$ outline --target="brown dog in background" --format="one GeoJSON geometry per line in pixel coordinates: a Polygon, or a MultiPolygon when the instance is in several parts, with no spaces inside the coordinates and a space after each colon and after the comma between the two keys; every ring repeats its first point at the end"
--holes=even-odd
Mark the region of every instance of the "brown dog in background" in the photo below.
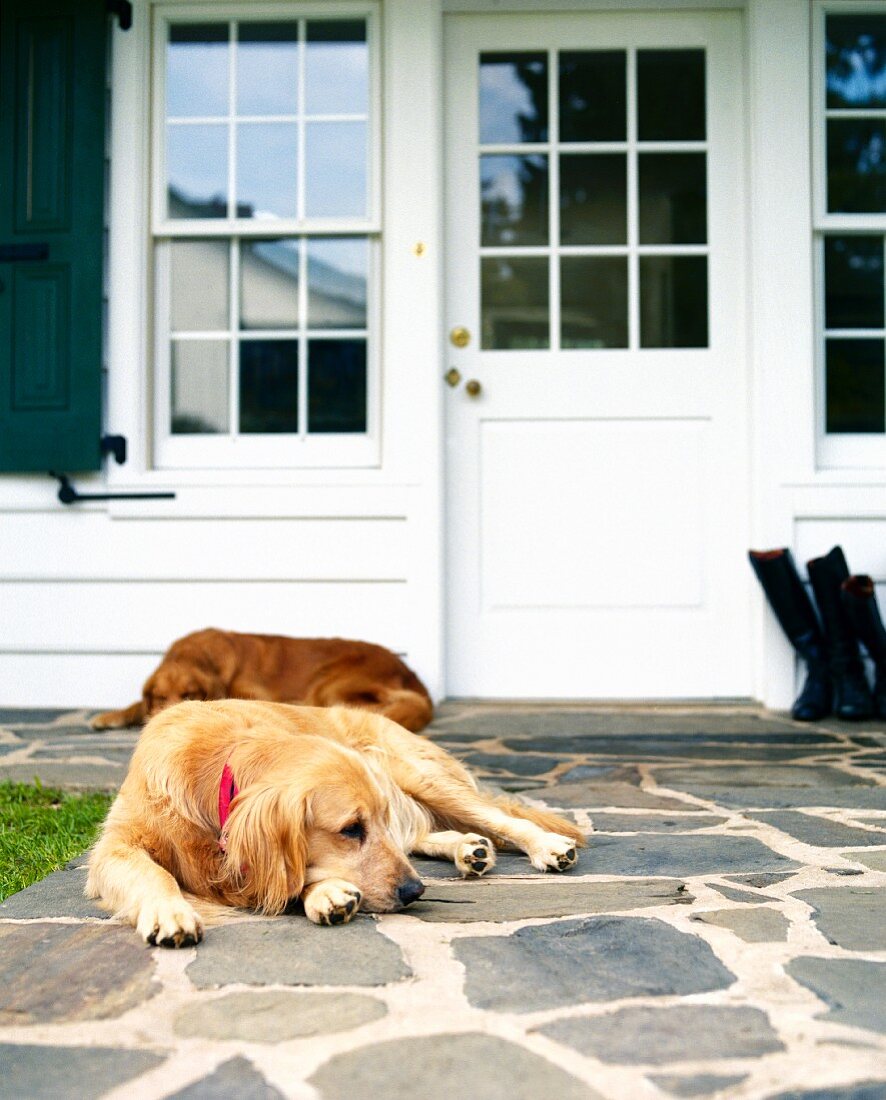
{"type": "Polygon", "coordinates": [[[139,725],[174,703],[191,700],[246,699],[316,706],[348,705],[384,715],[413,732],[426,727],[433,715],[432,701],[423,683],[393,652],[377,644],[341,639],[302,639],[283,636],[239,633],[209,628],[188,635],[174,642],[143,687],[142,698],[124,710],[101,713],[91,721],[96,730],[139,725]]]}

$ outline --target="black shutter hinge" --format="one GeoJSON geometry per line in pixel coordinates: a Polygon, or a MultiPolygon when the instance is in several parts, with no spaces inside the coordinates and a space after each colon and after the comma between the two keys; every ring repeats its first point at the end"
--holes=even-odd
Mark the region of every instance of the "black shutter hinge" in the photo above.
{"type": "Polygon", "coordinates": [[[126,437],[119,435],[103,435],[100,440],[100,454],[105,455],[112,454],[117,464],[125,464],[127,456],[127,442],[126,437]]]}
{"type": "Polygon", "coordinates": [[[118,16],[120,29],[125,32],[131,28],[133,19],[132,4],[127,0],[106,0],[106,9],[109,14],[113,14],[118,16]]]}
{"type": "Polygon", "coordinates": [[[172,492],[124,493],[91,493],[81,494],[71,483],[68,477],[64,474],[49,471],[49,476],[54,478],[59,482],[58,499],[61,503],[67,505],[90,501],[161,499],[175,499],[176,494],[172,492]]]}

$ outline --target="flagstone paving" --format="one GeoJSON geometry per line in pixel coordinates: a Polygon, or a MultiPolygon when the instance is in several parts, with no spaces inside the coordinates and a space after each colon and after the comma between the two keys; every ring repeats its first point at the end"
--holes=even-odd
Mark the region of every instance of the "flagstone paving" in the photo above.
{"type": "MultiPolygon", "coordinates": [[[[521,855],[503,852],[488,878],[462,882],[450,864],[416,858],[427,892],[402,915],[359,916],[348,926],[320,929],[295,911],[275,919],[246,913],[209,927],[201,946],[175,951],[144,947],[136,935],[83,896],[84,857],[0,905],[0,1100],[219,1098],[474,1100],[632,1100],[636,1097],[727,1097],[777,1100],[886,1100],[886,726],[826,722],[809,727],[755,708],[633,708],[445,703],[428,733],[493,785],[563,812],[590,833],[576,870],[563,876],[540,874],[521,855]]],[[[86,712],[0,710],[0,777],[84,789],[115,789],[123,779],[136,732],[92,732],[86,712]]]]}

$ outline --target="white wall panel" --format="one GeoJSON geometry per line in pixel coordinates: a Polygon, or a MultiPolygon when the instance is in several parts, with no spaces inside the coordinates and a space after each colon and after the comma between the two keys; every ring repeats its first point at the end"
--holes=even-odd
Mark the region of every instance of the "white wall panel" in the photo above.
{"type": "Polygon", "coordinates": [[[0,653],[0,707],[96,708],[103,709],[128,705],[139,696],[142,684],[157,663],[159,654],[138,654],[114,655],[102,654],[50,653],[41,655],[0,653]]]}
{"type": "Polygon", "coordinates": [[[841,545],[851,573],[871,574],[877,582],[886,582],[886,519],[862,518],[832,518],[798,519],[795,524],[794,552],[799,570],[805,576],[805,563],[812,558],[824,555],[835,545],[841,545]]]}

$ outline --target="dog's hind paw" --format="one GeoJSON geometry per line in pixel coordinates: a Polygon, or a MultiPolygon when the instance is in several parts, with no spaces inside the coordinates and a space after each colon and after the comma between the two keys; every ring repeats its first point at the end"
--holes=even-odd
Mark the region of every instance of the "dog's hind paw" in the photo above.
{"type": "Polygon", "coordinates": [[[558,834],[550,833],[544,833],[539,841],[535,843],[527,853],[533,866],[540,871],[555,870],[561,872],[568,871],[577,864],[578,855],[574,841],[558,834]]]}
{"type": "Polygon", "coordinates": [[[178,948],[196,945],[202,940],[203,932],[202,924],[197,914],[188,903],[181,899],[175,902],[163,901],[144,905],[138,915],[137,930],[147,944],[170,948],[178,948]]]}
{"type": "Polygon", "coordinates": [[[478,877],[483,875],[495,864],[496,856],[494,847],[490,840],[477,834],[466,834],[458,845],[454,859],[454,863],[463,877],[478,877]]]}
{"type": "Polygon", "coordinates": [[[361,891],[355,886],[343,880],[329,879],[313,885],[303,896],[303,902],[306,915],[313,923],[325,925],[337,925],[349,922],[357,911],[362,900],[361,891]]]}

